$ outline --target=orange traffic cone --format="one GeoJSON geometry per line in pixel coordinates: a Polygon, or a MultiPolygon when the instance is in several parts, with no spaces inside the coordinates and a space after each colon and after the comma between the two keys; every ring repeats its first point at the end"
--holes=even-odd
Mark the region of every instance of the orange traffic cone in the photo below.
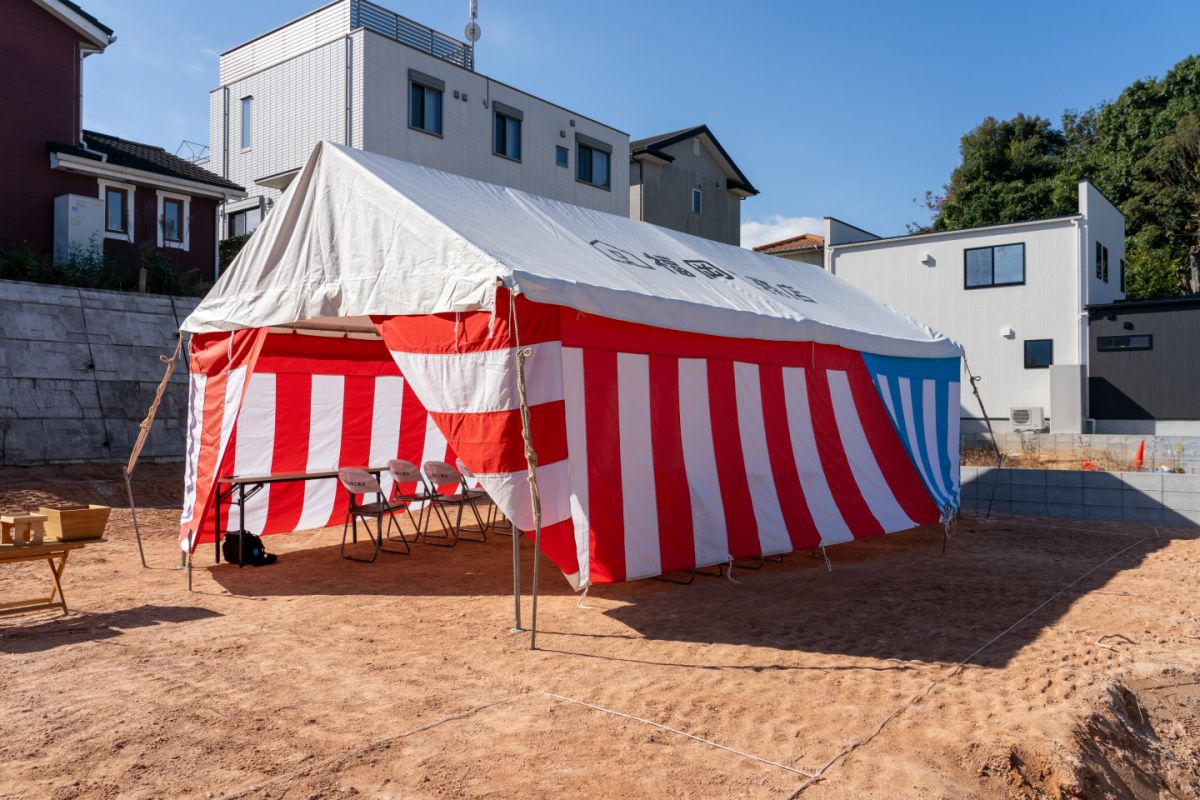
{"type": "Polygon", "coordinates": [[[1133,462],[1133,467],[1137,470],[1142,470],[1144,463],[1144,438],[1139,443],[1133,462]]]}

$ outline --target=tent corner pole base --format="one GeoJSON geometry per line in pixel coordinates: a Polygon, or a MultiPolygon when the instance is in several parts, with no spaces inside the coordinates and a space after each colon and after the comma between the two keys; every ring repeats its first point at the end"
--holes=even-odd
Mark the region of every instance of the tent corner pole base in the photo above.
{"type": "Polygon", "coordinates": [[[514,624],[510,632],[517,633],[523,631],[521,616],[521,573],[520,550],[520,532],[514,528],[512,538],[513,580],[514,624]]]}

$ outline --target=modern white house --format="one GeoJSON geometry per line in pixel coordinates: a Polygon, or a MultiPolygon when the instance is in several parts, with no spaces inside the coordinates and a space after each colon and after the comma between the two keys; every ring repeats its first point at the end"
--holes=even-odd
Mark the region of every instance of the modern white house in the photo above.
{"type": "MultiPolygon", "coordinates": [[[[1093,430],[1088,411],[1088,307],[1124,300],[1124,216],[1088,181],[1078,184],[1078,212],[1069,216],[998,225],[883,238],[830,217],[824,221],[825,268],[911,317],[962,343],[989,417],[998,431],[1049,428],[1052,432],[1083,433],[1093,430]]],[[[964,366],[962,392],[964,431],[978,431],[983,421],[964,366]]]]}
{"type": "Polygon", "coordinates": [[[328,140],[469,177],[511,187],[593,209],[627,216],[629,211],[629,134],[476,72],[473,46],[423,26],[368,0],[338,0],[221,54],[219,86],[210,93],[210,159],[206,168],[248,189],[249,197],[224,207],[225,236],[251,232],[303,165],[318,141],[328,140]]]}

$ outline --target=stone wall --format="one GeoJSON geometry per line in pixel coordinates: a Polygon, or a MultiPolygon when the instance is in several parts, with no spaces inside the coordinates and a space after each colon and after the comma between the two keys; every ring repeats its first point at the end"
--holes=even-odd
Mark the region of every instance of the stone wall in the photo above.
{"type": "MultiPolygon", "coordinates": [[[[0,464],[33,464],[87,462],[125,462],[165,369],[158,356],[173,353],[180,323],[198,303],[198,299],[81,289],[0,280],[0,464]]],[[[180,359],[142,454],[142,460],[183,460],[187,406],[187,365],[180,359]]]]}
{"type": "Polygon", "coordinates": [[[969,510],[986,510],[990,501],[993,512],[1090,520],[1110,520],[1147,523],[1180,527],[1200,527],[1200,475],[1190,474],[1021,469],[1002,469],[964,466],[961,470],[962,508],[969,510]]]}

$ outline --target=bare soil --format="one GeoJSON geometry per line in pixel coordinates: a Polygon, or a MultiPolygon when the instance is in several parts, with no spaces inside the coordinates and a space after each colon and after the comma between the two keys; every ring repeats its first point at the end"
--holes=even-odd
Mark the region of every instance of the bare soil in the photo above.
{"type": "MultiPolygon", "coordinates": [[[[106,541],[72,555],[65,579],[71,615],[45,612],[0,619],[0,798],[232,797],[269,798],[749,797],[754,798],[929,798],[1200,797],[1200,542],[1194,532],[1108,524],[1070,526],[1038,519],[962,520],[943,557],[940,528],[830,548],[831,569],[807,553],[684,586],[652,581],[594,588],[582,605],[549,562],[542,562],[538,650],[512,628],[511,543],[505,536],[446,550],[417,544],[411,556],[383,556],[370,565],[338,559],[339,529],[269,537],[280,563],[259,569],[212,564],[211,546],[198,551],[192,593],[177,566],[178,468],[144,464],[136,483],[150,569],[140,568],[128,509],[114,509],[106,541]]],[[[125,492],[117,471],[83,468],[0,469],[0,511],[6,513],[58,499],[119,505],[125,492]]],[[[45,564],[0,569],[0,599],[41,592],[50,579],[45,564]]],[[[522,544],[527,593],[533,548],[522,544]]]]}

